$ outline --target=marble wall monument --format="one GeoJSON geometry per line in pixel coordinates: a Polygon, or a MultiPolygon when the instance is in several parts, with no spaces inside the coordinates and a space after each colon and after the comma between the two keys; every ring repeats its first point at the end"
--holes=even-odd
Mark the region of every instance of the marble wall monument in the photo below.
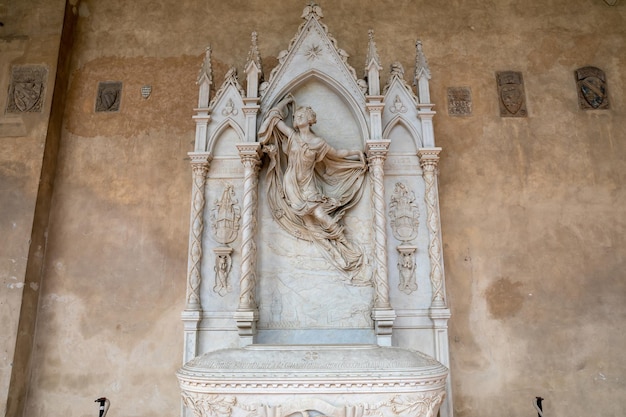
{"type": "Polygon", "coordinates": [[[435,145],[429,83],[431,75],[421,41],[416,43],[415,67],[410,81],[405,80],[405,68],[393,62],[385,86],[380,83],[383,68],[371,30],[363,39],[368,55],[360,78],[323,22],[322,8],[313,2],[304,8],[302,24],[286,49],[278,54],[278,65],[264,75],[256,33],[252,34],[250,52],[242,75],[231,69],[214,95],[210,94],[213,81],[211,52],[208,47],[198,78],[199,93],[195,116],[196,134],[194,151],[190,153],[193,179],[186,304],[182,317],[184,324],[184,364],[178,375],[187,412],[202,415],[281,417],[289,415],[330,415],[338,417],[434,415],[440,410],[442,417],[452,416],[447,322],[450,316],[446,298],[438,196],[437,172],[440,149],[435,145]]]}

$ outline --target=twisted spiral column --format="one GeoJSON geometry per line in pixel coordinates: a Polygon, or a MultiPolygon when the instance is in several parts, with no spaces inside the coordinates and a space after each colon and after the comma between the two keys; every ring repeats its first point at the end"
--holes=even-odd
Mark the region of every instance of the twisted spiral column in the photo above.
{"type": "Polygon", "coordinates": [[[421,148],[418,152],[422,169],[425,186],[425,202],[427,210],[427,225],[429,232],[429,246],[428,250],[431,266],[430,279],[432,287],[432,294],[431,307],[436,308],[445,308],[446,304],[444,286],[444,279],[442,257],[440,230],[439,207],[437,185],[437,166],[439,159],[439,154],[442,148],[421,148]]]}
{"type": "Polygon", "coordinates": [[[374,280],[375,292],[374,309],[387,309],[391,308],[389,297],[389,290],[386,243],[386,229],[385,212],[384,187],[384,172],[383,167],[391,141],[386,141],[368,141],[366,144],[369,169],[371,176],[372,196],[372,200],[374,212],[375,264],[374,280]]]}
{"type": "Polygon", "coordinates": [[[191,159],[192,175],[192,192],[190,226],[190,233],[186,301],[186,310],[195,311],[201,310],[200,289],[202,279],[201,272],[201,264],[203,252],[202,245],[202,237],[204,225],[203,214],[205,203],[205,198],[204,189],[206,184],[206,180],[212,156],[208,153],[191,152],[189,155],[191,159]]]}
{"type": "Polygon", "coordinates": [[[386,225],[384,191],[384,171],[383,167],[390,144],[390,140],[366,141],[368,161],[371,176],[372,196],[374,215],[374,251],[375,261],[374,284],[375,289],[374,306],[372,312],[372,318],[374,322],[377,342],[380,346],[391,346],[392,342],[391,338],[393,325],[396,315],[390,304],[387,259],[386,225]]]}
{"type": "Polygon", "coordinates": [[[244,187],[243,208],[242,217],[243,221],[242,234],[242,250],[241,254],[242,258],[240,284],[240,293],[238,311],[251,311],[257,308],[255,296],[256,290],[256,250],[255,237],[257,225],[256,215],[257,209],[258,192],[257,188],[258,182],[258,172],[260,164],[259,143],[246,143],[237,145],[239,152],[241,161],[244,166],[244,187]]]}

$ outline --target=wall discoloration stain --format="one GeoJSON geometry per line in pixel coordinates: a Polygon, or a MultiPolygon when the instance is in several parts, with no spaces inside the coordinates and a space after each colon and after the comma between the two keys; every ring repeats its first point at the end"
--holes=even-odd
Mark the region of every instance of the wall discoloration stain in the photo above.
{"type": "Polygon", "coordinates": [[[192,141],[195,126],[192,120],[193,109],[197,102],[196,77],[202,61],[202,55],[197,57],[187,56],[172,58],[129,58],[107,57],[99,58],[87,63],[73,72],[68,97],[66,127],[70,132],[84,137],[107,136],[118,136],[129,137],[159,129],[167,130],[173,134],[188,134],[192,141]],[[123,87],[119,113],[94,112],[98,85],[100,81],[122,81],[123,87]],[[143,99],[140,88],[144,85],[152,85],[152,93],[148,99],[143,99]]]}
{"type": "Polygon", "coordinates": [[[521,291],[522,283],[518,282],[513,282],[507,278],[501,278],[491,284],[485,293],[486,300],[490,314],[495,318],[501,320],[513,317],[522,309],[524,302],[524,296],[521,291]]]}

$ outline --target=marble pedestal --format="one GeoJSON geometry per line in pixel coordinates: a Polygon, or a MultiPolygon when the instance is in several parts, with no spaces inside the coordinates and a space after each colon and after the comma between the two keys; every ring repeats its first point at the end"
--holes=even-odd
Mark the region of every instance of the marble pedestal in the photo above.
{"type": "Polygon", "coordinates": [[[371,345],[250,345],[243,348],[224,349],[207,353],[188,362],[177,373],[185,404],[198,417],[314,417],[323,415],[337,417],[394,417],[398,416],[427,417],[435,416],[444,397],[448,369],[434,359],[422,353],[402,348],[371,345]]]}

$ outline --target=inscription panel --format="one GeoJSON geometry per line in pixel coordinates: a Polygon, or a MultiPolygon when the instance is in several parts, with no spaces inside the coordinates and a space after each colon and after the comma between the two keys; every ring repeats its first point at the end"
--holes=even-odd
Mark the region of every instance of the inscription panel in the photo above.
{"type": "Polygon", "coordinates": [[[471,91],[469,87],[450,87],[447,89],[448,111],[449,116],[470,116],[472,113],[472,102],[471,91]]]}

